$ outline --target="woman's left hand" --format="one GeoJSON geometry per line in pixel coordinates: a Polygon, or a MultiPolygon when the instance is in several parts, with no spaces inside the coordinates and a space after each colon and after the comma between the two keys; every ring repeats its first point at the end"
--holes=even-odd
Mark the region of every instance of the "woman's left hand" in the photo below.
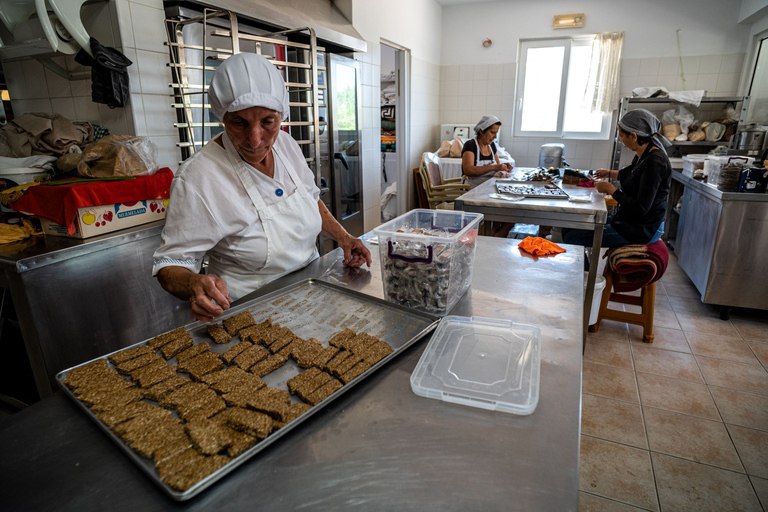
{"type": "Polygon", "coordinates": [[[598,192],[612,195],[617,189],[616,187],[609,183],[610,182],[604,181],[606,182],[597,182],[596,184],[596,188],[598,192]]]}
{"type": "Polygon", "coordinates": [[[360,267],[365,263],[369,268],[372,262],[370,252],[368,249],[360,239],[352,236],[349,236],[344,238],[340,245],[344,253],[344,257],[343,264],[352,267],[360,267]]]}

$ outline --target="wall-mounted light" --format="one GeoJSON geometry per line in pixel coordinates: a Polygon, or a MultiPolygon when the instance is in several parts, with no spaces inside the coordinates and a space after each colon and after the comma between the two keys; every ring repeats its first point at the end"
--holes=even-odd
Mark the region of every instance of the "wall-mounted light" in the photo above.
{"type": "Polygon", "coordinates": [[[555,15],[553,19],[553,28],[566,28],[583,27],[585,17],[584,13],[576,13],[578,14],[573,14],[555,15]]]}

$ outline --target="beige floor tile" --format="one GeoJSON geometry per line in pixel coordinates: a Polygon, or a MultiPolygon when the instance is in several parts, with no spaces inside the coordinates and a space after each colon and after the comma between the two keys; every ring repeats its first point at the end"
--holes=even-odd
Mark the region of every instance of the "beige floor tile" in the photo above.
{"type": "Polygon", "coordinates": [[[632,358],[628,343],[612,340],[588,337],[583,359],[587,361],[595,362],[619,367],[632,368],[632,358]]]}
{"type": "Polygon", "coordinates": [[[768,366],[768,342],[748,341],[747,343],[753,352],[764,366],[768,366]]]}
{"type": "Polygon", "coordinates": [[[655,408],[643,407],[644,415],[651,450],[740,472],[744,472],[738,456],[724,424],[720,421],[713,421],[655,408]]]}
{"type": "Polygon", "coordinates": [[[579,492],[579,512],[640,512],[645,510],[592,494],[584,492],[579,492]]]}
{"type": "Polygon", "coordinates": [[[703,303],[699,298],[691,298],[671,296],[668,299],[672,308],[675,313],[687,313],[712,318],[719,318],[720,308],[721,307],[703,303]]]}
{"type": "Polygon", "coordinates": [[[634,374],[632,370],[584,361],[583,366],[582,386],[583,392],[604,397],[639,403],[634,374]]]}
{"type": "Polygon", "coordinates": [[[630,447],[582,435],[580,458],[580,489],[595,494],[647,509],[659,510],[648,451],[630,447]]]}
{"type": "Polygon", "coordinates": [[[717,335],[730,336],[738,336],[738,333],[730,321],[724,321],[717,318],[707,318],[687,313],[676,313],[676,316],[683,331],[687,333],[690,332],[700,332],[717,335]]]}
{"type": "Polygon", "coordinates": [[[758,361],[752,364],[747,364],[700,356],[696,356],[705,380],[710,385],[723,387],[760,394],[768,395],[768,373],[758,361]]]}
{"type": "Polygon", "coordinates": [[[740,334],[745,340],[758,341],[768,341],[768,321],[747,320],[735,318],[731,321],[740,334]]]}
{"type": "Polygon", "coordinates": [[[598,332],[590,333],[589,336],[600,339],[610,339],[620,341],[628,341],[629,339],[627,329],[627,324],[608,320],[602,321],[598,332]]]}
{"type": "Polygon", "coordinates": [[[711,386],[710,389],[714,398],[718,409],[725,423],[732,424],[765,431],[768,431],[768,397],[751,393],[747,393],[725,388],[711,386]]]}
{"type": "Polygon", "coordinates": [[[656,309],[654,312],[654,328],[659,327],[671,329],[681,329],[680,325],[676,316],[674,312],[670,308],[669,310],[661,309],[656,309]]]}
{"type": "Polygon", "coordinates": [[[668,297],[682,297],[698,299],[701,299],[701,294],[690,281],[686,283],[681,281],[677,282],[672,282],[664,281],[665,290],[668,297]]]}
{"type": "Polygon", "coordinates": [[[717,512],[753,511],[759,512],[761,507],[750,482],[746,475],[657,453],[652,453],[654,472],[662,509],[666,511],[717,512]]]}
{"type": "Polygon", "coordinates": [[[631,342],[640,346],[644,346],[686,353],[692,353],[684,333],[678,329],[672,329],[660,327],[655,325],[653,330],[654,336],[654,343],[648,344],[643,341],[642,328],[638,326],[630,325],[629,328],[631,342]]]}
{"type": "Polygon", "coordinates": [[[656,374],[684,380],[688,380],[696,382],[704,382],[703,378],[693,355],[655,348],[645,347],[635,343],[632,347],[632,352],[636,371],[656,374]]]}
{"type": "Polygon", "coordinates": [[[727,425],[728,429],[746,470],[747,474],[763,478],[768,478],[768,432],[761,431],[733,425],[727,425]]]}
{"type": "Polygon", "coordinates": [[[728,337],[705,333],[689,332],[685,334],[691,350],[694,354],[715,358],[747,363],[752,363],[756,362],[755,356],[745,342],[739,337],[728,337]]]}
{"type": "Polygon", "coordinates": [[[681,413],[714,420],[720,419],[717,409],[705,384],[680,380],[652,374],[638,372],[637,377],[642,405],[648,407],[654,407],[681,413]]]}
{"type": "Polygon", "coordinates": [[[648,449],[642,413],[639,405],[592,395],[584,393],[582,397],[582,434],[641,448],[648,449]]]}
{"type": "Polygon", "coordinates": [[[755,477],[751,475],[750,479],[761,503],[762,503],[764,510],[768,510],[768,480],[755,477]]]}

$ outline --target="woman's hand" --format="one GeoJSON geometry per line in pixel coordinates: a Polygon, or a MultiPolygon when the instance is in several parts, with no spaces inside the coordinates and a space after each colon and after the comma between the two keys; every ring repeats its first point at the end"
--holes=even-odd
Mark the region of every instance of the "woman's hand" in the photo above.
{"type": "Polygon", "coordinates": [[[495,178],[499,178],[503,179],[508,178],[510,177],[510,173],[506,171],[497,171],[494,176],[495,178]]]}
{"type": "Polygon", "coordinates": [[[594,171],[594,173],[595,177],[601,179],[610,178],[611,176],[612,171],[611,170],[603,169],[598,169],[594,171]]]}
{"type": "Polygon", "coordinates": [[[229,293],[225,281],[216,275],[204,275],[198,274],[185,267],[170,266],[160,270],[157,275],[158,280],[164,289],[181,300],[190,300],[192,316],[196,319],[206,322],[212,321],[230,307],[229,293]]]}
{"type": "Polygon", "coordinates": [[[598,192],[612,195],[617,189],[617,188],[608,182],[597,182],[596,184],[596,188],[598,192]]]}
{"type": "Polygon", "coordinates": [[[513,167],[511,164],[507,163],[500,163],[499,166],[499,171],[507,172],[512,171],[513,167]]]}
{"type": "Polygon", "coordinates": [[[365,263],[369,268],[372,262],[370,252],[368,249],[360,239],[350,235],[343,238],[340,245],[343,250],[344,254],[343,264],[352,267],[360,267],[365,263]]]}

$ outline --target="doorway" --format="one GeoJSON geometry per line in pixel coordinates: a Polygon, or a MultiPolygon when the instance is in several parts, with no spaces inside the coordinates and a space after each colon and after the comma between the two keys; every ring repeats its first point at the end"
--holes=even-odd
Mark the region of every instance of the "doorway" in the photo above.
{"type": "Polygon", "coordinates": [[[409,94],[410,50],[383,39],[380,44],[381,130],[381,221],[385,222],[407,211],[407,199],[411,193],[413,177],[408,167],[409,139],[408,135],[409,125],[409,94]]]}

